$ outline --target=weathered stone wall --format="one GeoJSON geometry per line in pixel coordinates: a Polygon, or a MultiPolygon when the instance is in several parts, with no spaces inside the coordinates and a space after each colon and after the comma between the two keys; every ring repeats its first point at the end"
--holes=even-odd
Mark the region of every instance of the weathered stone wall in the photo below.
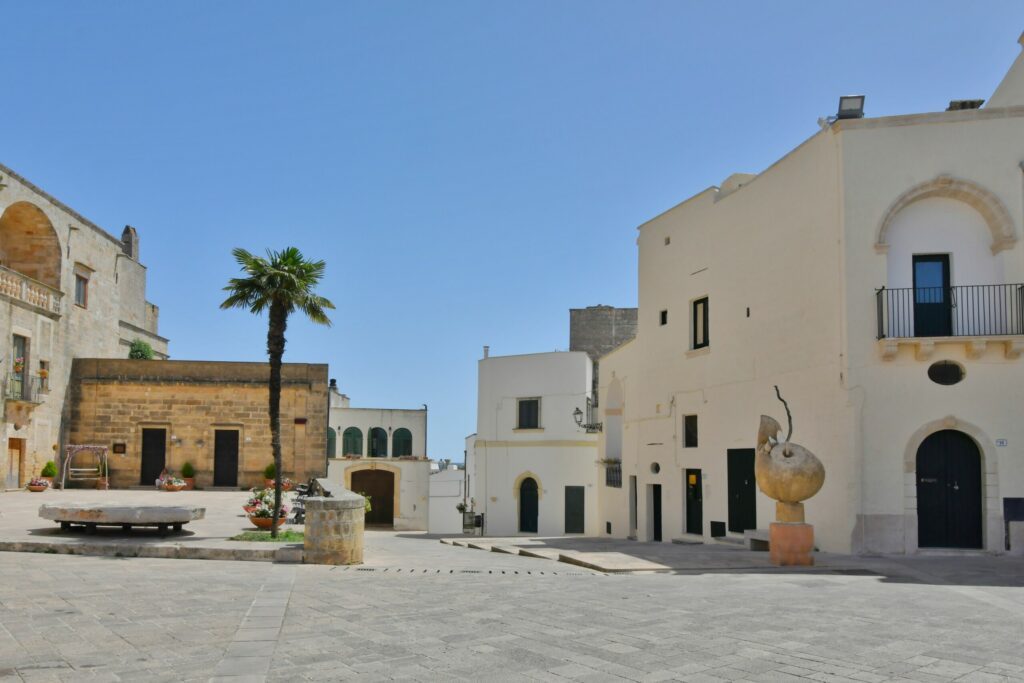
{"type": "Polygon", "coordinates": [[[332,498],[315,497],[306,499],[303,562],[313,564],[349,565],[363,563],[365,515],[365,498],[347,490],[332,498]]]}
{"type": "Polygon", "coordinates": [[[570,351],[579,351],[586,352],[593,362],[593,387],[592,396],[595,407],[597,403],[599,380],[599,359],[635,337],[637,332],[637,308],[619,308],[603,305],[598,305],[580,309],[570,309],[570,351]]]}
{"type": "MultiPolygon", "coordinates": [[[[239,432],[239,486],[263,485],[262,469],[272,461],[271,440],[267,409],[269,364],[257,363],[186,361],[143,361],[112,359],[75,359],[70,388],[69,443],[125,444],[126,454],[110,454],[112,486],[123,487],[151,482],[140,482],[142,429],[146,427],[167,429],[166,465],[178,473],[186,461],[196,466],[196,485],[202,488],[213,484],[215,430],[236,428],[239,432]]],[[[328,374],[326,365],[285,364],[282,370],[281,428],[283,475],[297,480],[326,475],[326,447],[328,374]]]]}

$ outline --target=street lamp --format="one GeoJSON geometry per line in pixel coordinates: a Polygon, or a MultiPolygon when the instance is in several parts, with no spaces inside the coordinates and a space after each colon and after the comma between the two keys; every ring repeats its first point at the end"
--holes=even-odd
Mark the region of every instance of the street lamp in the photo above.
{"type": "Polygon", "coordinates": [[[603,428],[603,424],[599,422],[593,423],[583,423],[584,412],[578,407],[576,407],[573,413],[573,418],[578,427],[585,429],[588,433],[601,432],[603,428]]]}

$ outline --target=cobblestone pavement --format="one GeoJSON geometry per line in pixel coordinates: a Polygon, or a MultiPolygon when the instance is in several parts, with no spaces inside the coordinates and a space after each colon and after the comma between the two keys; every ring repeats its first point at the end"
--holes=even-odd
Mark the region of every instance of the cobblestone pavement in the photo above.
{"type": "Polygon", "coordinates": [[[862,569],[846,573],[737,573],[605,575],[549,561],[456,548],[420,538],[370,533],[366,542],[375,560],[360,568],[0,553],[0,681],[131,680],[418,680],[845,681],[1024,681],[1024,601],[1020,564],[1001,558],[928,558],[910,561],[872,561],[876,575],[862,569]]]}

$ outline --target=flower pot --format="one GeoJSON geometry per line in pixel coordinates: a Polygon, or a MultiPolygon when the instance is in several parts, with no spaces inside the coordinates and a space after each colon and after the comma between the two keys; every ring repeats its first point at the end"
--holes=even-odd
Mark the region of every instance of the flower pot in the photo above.
{"type": "Polygon", "coordinates": [[[28,490],[32,492],[43,492],[45,491],[50,487],[42,485],[28,485],[28,490]]]}
{"type": "Polygon", "coordinates": [[[54,477],[38,477],[41,479],[46,480],[51,488],[53,487],[53,483],[54,477]]]}
{"type": "Polygon", "coordinates": [[[243,508],[247,515],[251,515],[254,512],[260,507],[258,506],[252,506],[244,505],[243,508]]]}
{"type": "MultiPolygon", "coordinates": [[[[250,516],[249,519],[258,529],[271,529],[273,520],[268,517],[254,517],[250,516]]],[[[284,524],[286,520],[284,514],[279,518],[278,527],[284,524]]]]}
{"type": "Polygon", "coordinates": [[[166,484],[163,487],[164,491],[175,492],[185,489],[186,485],[178,485],[166,484]]]}
{"type": "Polygon", "coordinates": [[[183,478],[185,482],[185,490],[189,491],[194,490],[195,486],[195,478],[183,478]]]}
{"type": "Polygon", "coordinates": [[[275,485],[275,480],[273,479],[265,479],[265,488],[268,488],[273,489],[275,485]]]}

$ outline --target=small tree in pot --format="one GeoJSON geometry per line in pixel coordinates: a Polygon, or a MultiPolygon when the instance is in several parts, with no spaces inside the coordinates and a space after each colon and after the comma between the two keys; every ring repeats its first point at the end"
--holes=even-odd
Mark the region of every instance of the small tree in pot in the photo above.
{"type": "Polygon", "coordinates": [[[186,485],[185,490],[193,490],[195,483],[195,469],[191,462],[185,462],[182,466],[181,471],[181,475],[186,485]]]}

